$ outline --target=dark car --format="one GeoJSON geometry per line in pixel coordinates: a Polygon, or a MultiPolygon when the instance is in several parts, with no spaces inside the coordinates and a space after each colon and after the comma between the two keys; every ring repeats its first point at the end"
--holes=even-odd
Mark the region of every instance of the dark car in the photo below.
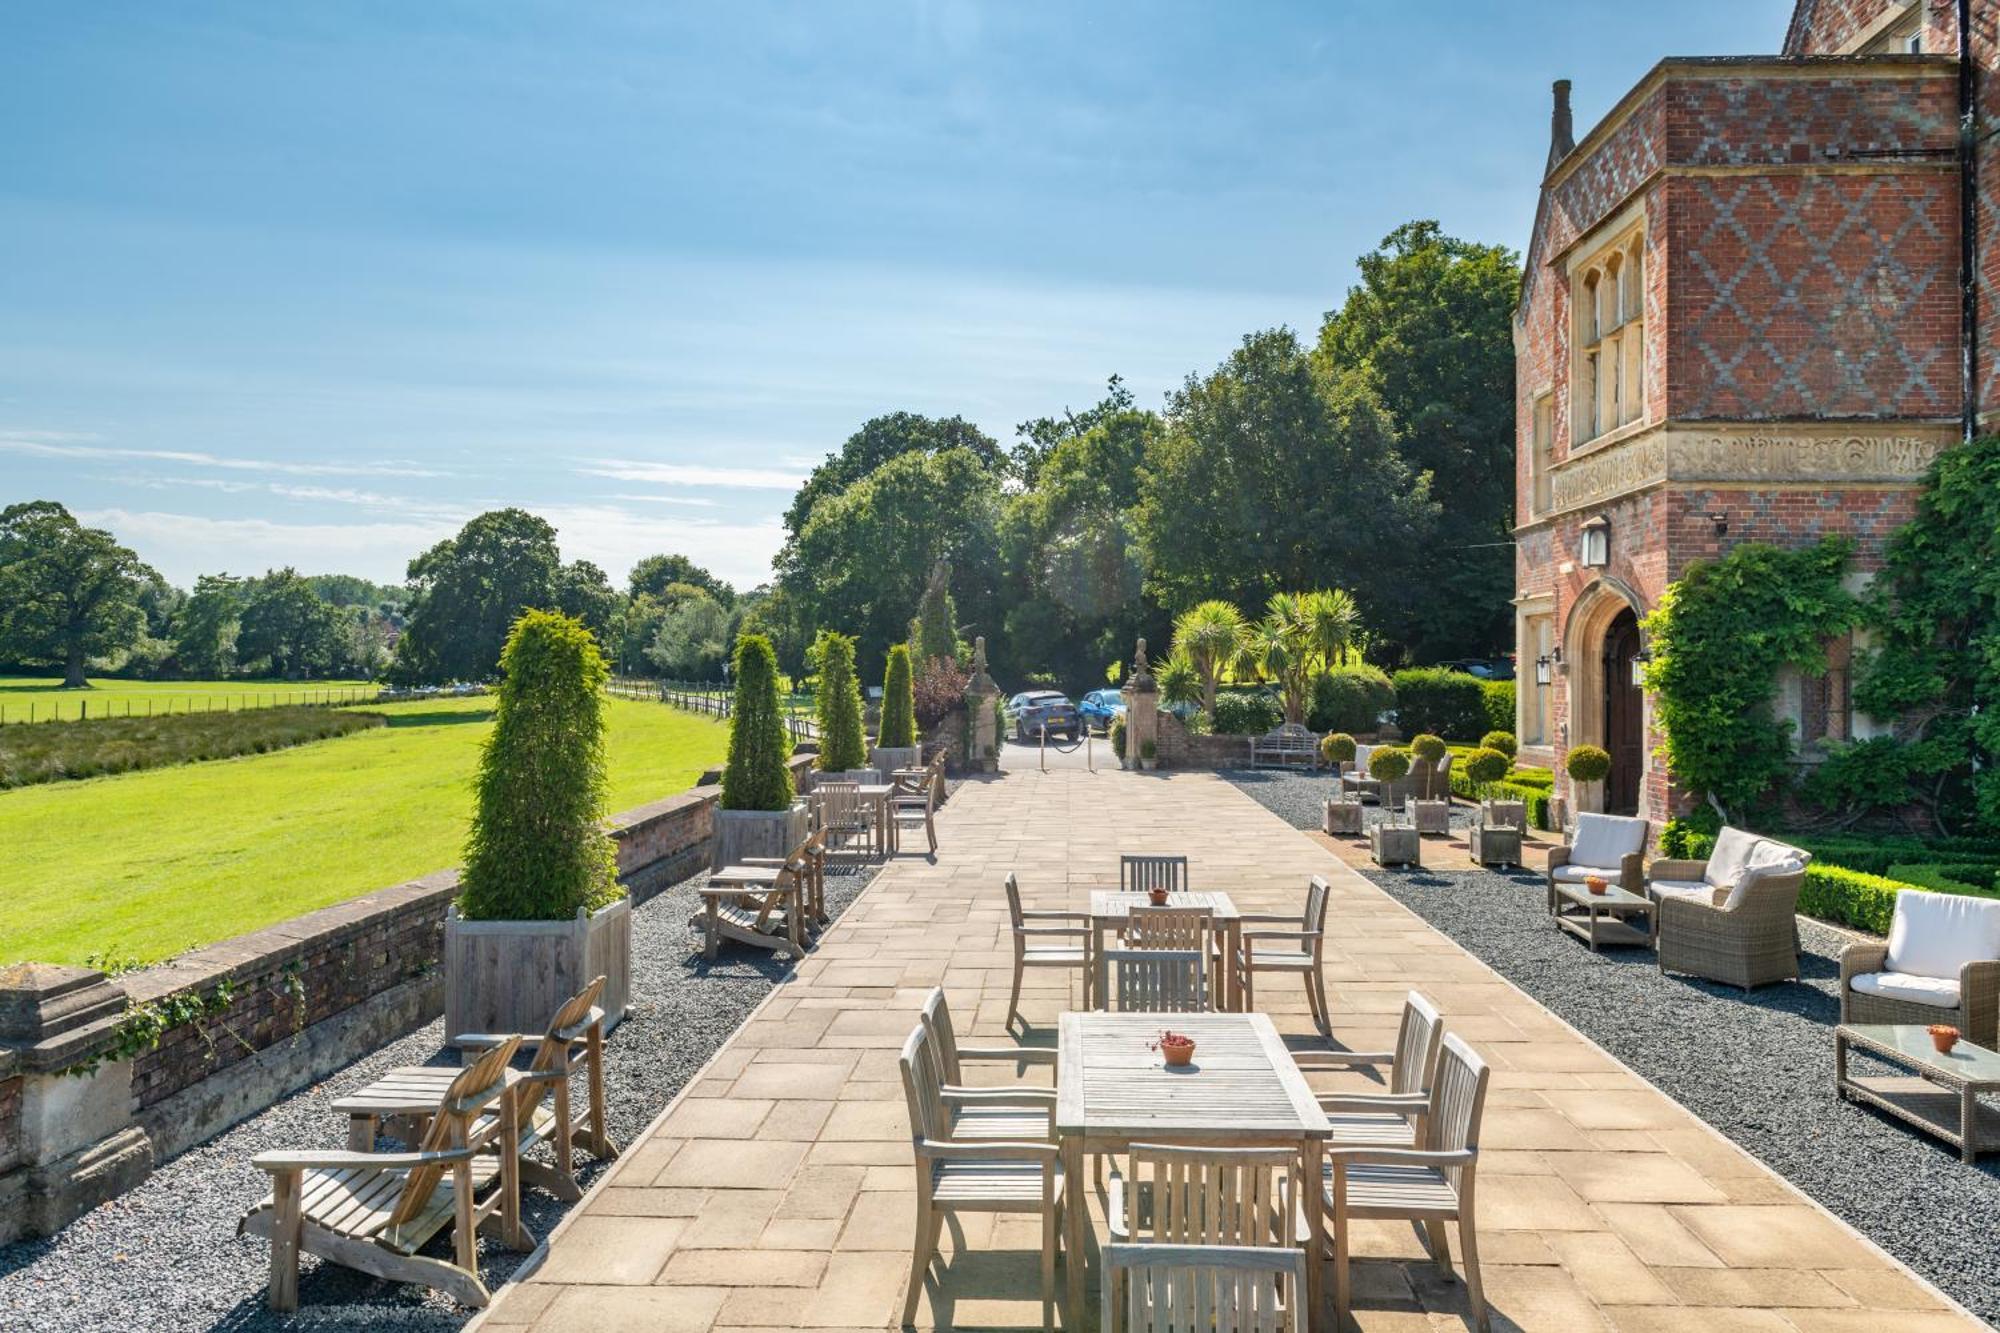
{"type": "Polygon", "coordinates": [[[1044,732],[1074,741],[1080,736],[1082,723],[1075,704],[1067,696],[1055,691],[1037,690],[1019,693],[1009,701],[1008,712],[1014,723],[1015,740],[1023,742],[1038,741],[1044,732]]]}
{"type": "Polygon", "coordinates": [[[1501,681],[1512,681],[1515,677],[1515,666],[1511,659],[1497,658],[1493,659],[1466,659],[1439,663],[1442,667],[1472,675],[1482,680],[1501,681]]]}

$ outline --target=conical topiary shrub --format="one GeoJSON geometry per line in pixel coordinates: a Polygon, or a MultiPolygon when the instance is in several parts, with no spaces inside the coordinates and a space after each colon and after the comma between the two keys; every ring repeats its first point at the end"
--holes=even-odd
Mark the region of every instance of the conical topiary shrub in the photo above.
{"type": "Polygon", "coordinates": [[[581,908],[593,911],[619,897],[614,843],[601,826],[607,797],[603,688],[609,670],[593,635],[580,621],[549,611],[527,611],[516,621],[501,656],[502,677],[493,729],[484,743],[476,783],[476,808],[465,851],[457,909],[466,920],[538,921],[568,919],[581,908]]]}
{"type": "Polygon", "coordinates": [[[722,779],[721,809],[757,811],[783,811],[790,808],[796,793],[788,761],[792,743],[780,704],[776,656],[769,638],[752,632],[738,638],[733,669],[736,680],[726,764],[722,779]]]}
{"type": "Polygon", "coordinates": [[[862,704],[855,667],[855,639],[830,630],[820,632],[813,651],[819,670],[816,704],[820,748],[816,767],[821,771],[838,772],[865,767],[866,755],[862,704]]]}
{"type": "Polygon", "coordinates": [[[916,745],[916,720],[909,648],[904,644],[896,644],[889,649],[885,673],[881,720],[877,742],[879,748],[906,748],[916,745]]]}

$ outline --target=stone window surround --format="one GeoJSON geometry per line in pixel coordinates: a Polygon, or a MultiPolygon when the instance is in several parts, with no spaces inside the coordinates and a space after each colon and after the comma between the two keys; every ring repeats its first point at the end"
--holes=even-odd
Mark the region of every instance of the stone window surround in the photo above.
{"type": "Polygon", "coordinates": [[[1517,642],[1516,657],[1516,736],[1522,747],[1545,747],[1553,744],[1553,699],[1555,673],[1552,668],[1550,685],[1536,684],[1536,659],[1552,651],[1557,641],[1555,632],[1556,600],[1552,593],[1516,599],[1517,642]]]}
{"type": "Polygon", "coordinates": [[[1889,8],[1848,40],[1836,54],[1849,55],[1921,54],[1925,22],[1925,0],[1908,0],[1902,6],[1889,8]],[[1906,44],[1913,38],[1918,42],[1917,50],[1913,51],[1906,44]]]}
{"type": "Polygon", "coordinates": [[[1646,229],[1643,197],[1595,229],[1601,238],[1588,249],[1575,248],[1567,265],[1571,284],[1571,445],[1581,447],[1616,431],[1643,426],[1646,419],[1645,320],[1646,229]]]}

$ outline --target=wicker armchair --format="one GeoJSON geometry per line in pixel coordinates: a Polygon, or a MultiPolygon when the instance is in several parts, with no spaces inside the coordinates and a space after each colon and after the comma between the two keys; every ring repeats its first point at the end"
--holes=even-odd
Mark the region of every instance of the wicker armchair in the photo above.
{"type": "Polygon", "coordinates": [[[1579,815],[1571,842],[1552,847],[1547,854],[1546,879],[1548,911],[1556,912],[1556,882],[1582,882],[1587,875],[1596,874],[1635,894],[1643,893],[1645,880],[1644,857],[1650,822],[1638,818],[1588,813],[1579,815]]]}
{"type": "Polygon", "coordinates": [[[1657,899],[1656,947],[1659,970],[1691,974],[1745,989],[1800,977],[1796,930],[1797,901],[1805,877],[1803,863],[1748,869],[1722,904],[1698,895],[1667,895],[1657,899]]]}
{"type": "Polygon", "coordinates": [[[1906,890],[1898,895],[1889,940],[1852,943],[1842,953],[1840,963],[1841,1022],[1847,1024],[1948,1024],[1958,1027],[1967,1041],[1990,1049],[1996,1047],[1996,1020],[2000,1020],[2000,901],[1906,890]]]}

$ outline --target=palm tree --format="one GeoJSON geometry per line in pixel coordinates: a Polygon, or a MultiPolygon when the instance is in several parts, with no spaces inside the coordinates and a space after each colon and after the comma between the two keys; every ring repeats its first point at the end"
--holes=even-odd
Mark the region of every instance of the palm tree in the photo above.
{"type": "Polygon", "coordinates": [[[1307,636],[1323,670],[1330,670],[1337,660],[1344,663],[1360,631],[1359,610],[1351,595],[1339,588],[1305,593],[1303,610],[1307,625],[1307,636]]]}
{"type": "Polygon", "coordinates": [[[1174,625],[1173,653],[1186,656],[1201,680],[1203,710],[1213,718],[1218,681],[1223,671],[1237,656],[1245,626],[1241,613],[1229,602],[1209,599],[1181,612],[1174,625]]]}
{"type": "Polygon", "coordinates": [[[1314,677],[1344,657],[1359,633],[1359,613],[1351,596],[1340,590],[1318,590],[1309,592],[1278,592],[1268,600],[1265,618],[1250,628],[1246,637],[1252,648],[1247,663],[1279,682],[1287,722],[1303,722],[1314,677]]]}

